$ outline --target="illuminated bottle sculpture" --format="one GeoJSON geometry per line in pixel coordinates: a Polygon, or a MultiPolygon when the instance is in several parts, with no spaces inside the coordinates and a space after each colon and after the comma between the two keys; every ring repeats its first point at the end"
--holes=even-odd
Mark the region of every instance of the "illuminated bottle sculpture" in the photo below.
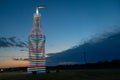
{"type": "Polygon", "coordinates": [[[45,73],[46,72],[45,63],[45,35],[42,30],[41,25],[41,15],[38,10],[40,8],[46,8],[43,6],[38,6],[36,9],[36,13],[34,15],[34,19],[32,31],[29,36],[29,63],[27,71],[28,69],[28,73],[30,73],[31,75],[31,73],[35,74],[40,73],[45,73]]]}

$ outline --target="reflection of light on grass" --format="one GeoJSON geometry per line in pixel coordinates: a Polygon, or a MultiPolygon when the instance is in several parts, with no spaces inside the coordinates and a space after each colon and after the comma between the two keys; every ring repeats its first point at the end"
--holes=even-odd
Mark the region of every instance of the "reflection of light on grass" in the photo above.
{"type": "Polygon", "coordinates": [[[3,72],[5,70],[1,69],[0,71],[3,72]]]}

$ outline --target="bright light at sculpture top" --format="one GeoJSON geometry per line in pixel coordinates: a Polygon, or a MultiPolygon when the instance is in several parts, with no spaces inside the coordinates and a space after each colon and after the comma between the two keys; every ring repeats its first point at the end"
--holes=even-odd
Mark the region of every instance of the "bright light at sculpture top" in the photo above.
{"type": "Polygon", "coordinates": [[[39,9],[42,8],[47,8],[44,6],[37,6],[36,8],[36,12],[37,16],[39,13],[39,9]]]}

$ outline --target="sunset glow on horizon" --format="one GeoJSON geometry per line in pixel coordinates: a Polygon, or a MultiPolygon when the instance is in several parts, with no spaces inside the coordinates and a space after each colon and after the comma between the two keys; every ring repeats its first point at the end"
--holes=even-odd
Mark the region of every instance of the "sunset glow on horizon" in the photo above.
{"type": "Polygon", "coordinates": [[[36,11],[36,6],[39,5],[46,5],[46,9],[45,10],[41,9],[40,12],[42,15],[42,19],[41,23],[46,37],[45,52],[45,54],[49,54],[46,61],[50,64],[57,63],[71,63],[75,61],[76,62],[82,64],[84,59],[83,51],[87,53],[88,61],[100,61],[105,60],[118,59],[119,57],[119,48],[119,35],[113,33],[117,32],[120,33],[120,0],[40,0],[8,0],[0,0],[0,68],[20,67],[24,66],[28,66],[28,61],[16,61],[12,59],[15,58],[21,58],[23,59],[28,58],[29,54],[28,43],[28,36],[30,33],[33,26],[33,15],[36,11]],[[110,52],[106,53],[106,51],[110,49],[111,47],[111,54],[110,52]],[[109,35],[111,35],[112,39],[107,37],[105,37],[109,35]],[[101,43],[96,44],[98,43],[95,41],[99,41],[100,38],[101,43]],[[115,47],[109,46],[111,44],[112,46],[113,42],[115,47]],[[58,54],[60,55],[50,56],[54,54],[58,54]],[[86,42],[92,42],[90,44],[88,43],[88,44],[86,42]],[[115,36],[113,37],[112,35],[114,34],[115,36]],[[82,44],[86,43],[85,45],[83,45],[82,44]],[[112,52],[112,50],[114,51],[116,52],[112,52]],[[105,44],[106,42],[106,45],[102,45],[105,44]],[[79,45],[79,48],[75,48],[78,47],[79,45]],[[96,50],[92,49],[95,48],[96,50]],[[82,45],[82,48],[80,46],[82,45]]]}

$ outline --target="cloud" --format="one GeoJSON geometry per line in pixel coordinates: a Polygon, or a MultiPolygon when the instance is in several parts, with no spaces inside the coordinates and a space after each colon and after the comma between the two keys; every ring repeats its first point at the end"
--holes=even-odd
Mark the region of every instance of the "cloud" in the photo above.
{"type": "Polygon", "coordinates": [[[47,60],[47,65],[58,65],[63,62],[74,62],[79,63],[81,64],[85,62],[84,59],[84,53],[85,51],[86,55],[87,62],[94,62],[103,61],[115,59],[120,59],[120,32],[112,32],[108,33],[108,32],[101,35],[91,39],[83,44],[81,45],[76,46],[70,49],[60,52],[48,57],[47,60]]]}
{"type": "Polygon", "coordinates": [[[9,38],[4,37],[0,37],[0,47],[27,47],[27,44],[24,42],[20,40],[15,37],[7,37],[9,38]]]}

